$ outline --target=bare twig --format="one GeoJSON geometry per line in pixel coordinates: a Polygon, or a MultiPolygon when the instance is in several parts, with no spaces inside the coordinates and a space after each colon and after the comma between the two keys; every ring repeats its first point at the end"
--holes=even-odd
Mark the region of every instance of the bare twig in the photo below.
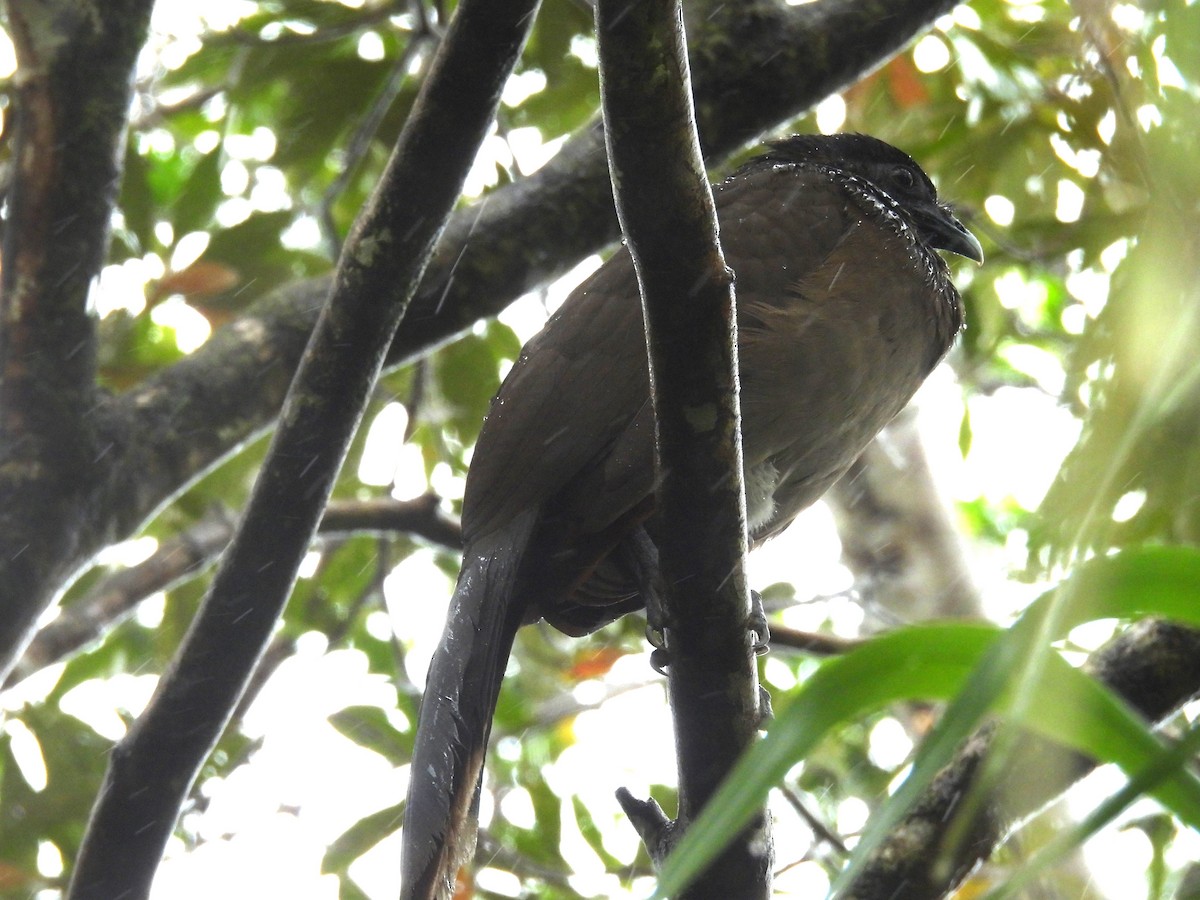
{"type": "MultiPolygon", "coordinates": [[[[390,18],[403,14],[410,6],[419,5],[408,0],[386,0],[363,9],[350,19],[337,25],[327,25],[306,33],[293,31],[280,33],[270,38],[265,38],[259,33],[237,28],[210,35],[205,40],[211,46],[230,45],[297,45],[329,42],[350,36],[385,22],[390,18]]],[[[423,10],[418,15],[423,16],[423,10]]]]}
{"type": "Polygon", "coordinates": [[[795,791],[785,785],[781,785],[779,789],[789,804],[805,822],[819,840],[829,845],[842,857],[848,856],[850,852],[842,838],[821,820],[819,816],[810,810],[802,797],[795,791]]]}
{"type": "Polygon", "coordinates": [[[321,533],[371,532],[382,534],[408,533],[431,543],[453,549],[460,549],[462,542],[461,527],[458,520],[443,511],[441,499],[433,494],[426,494],[413,500],[400,501],[383,498],[363,501],[333,501],[327,506],[319,529],[321,533]]]}
{"type": "Polygon", "coordinates": [[[342,244],[333,215],[333,206],[346,188],[368,150],[386,114],[392,107],[408,79],[415,61],[422,57],[427,48],[435,49],[440,36],[439,31],[426,15],[422,1],[415,0],[410,4],[421,12],[417,17],[417,26],[409,34],[406,46],[394,64],[386,80],[347,143],[343,156],[341,171],[323,193],[319,209],[318,221],[327,247],[335,257],[340,253],[342,244]]]}
{"type": "MultiPolygon", "coordinates": [[[[201,521],[160,546],[147,560],[104,578],[88,595],[63,610],[59,616],[39,631],[2,687],[7,688],[38,670],[67,657],[103,636],[153,593],[169,590],[204,573],[228,544],[234,534],[234,522],[219,513],[201,521]]],[[[461,547],[461,530],[458,521],[442,511],[439,497],[428,494],[410,501],[383,499],[363,501],[336,501],[329,503],[318,530],[325,535],[366,532],[392,535],[406,533],[452,550],[461,547]]]]}
{"type": "Polygon", "coordinates": [[[845,638],[829,634],[801,631],[771,622],[771,649],[788,649],[817,656],[833,656],[845,654],[863,643],[862,639],[845,638]]]}
{"type": "Polygon", "coordinates": [[[233,534],[233,524],[227,517],[217,515],[200,521],[183,533],[164,543],[145,561],[108,575],[85,597],[61,611],[60,615],[39,631],[4,684],[6,688],[44,667],[72,655],[99,638],[128,616],[143,601],[156,592],[168,590],[203,573],[227,544],[233,534]]]}

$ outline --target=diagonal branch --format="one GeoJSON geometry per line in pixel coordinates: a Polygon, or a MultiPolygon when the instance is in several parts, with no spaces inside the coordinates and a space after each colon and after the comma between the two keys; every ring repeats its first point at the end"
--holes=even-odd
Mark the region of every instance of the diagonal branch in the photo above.
{"type": "Polygon", "coordinates": [[[69,895],[73,899],[147,896],[158,863],[190,784],[225,726],[269,640],[381,368],[391,336],[403,316],[447,216],[460,193],[468,168],[494,117],[502,88],[520,55],[538,0],[463,0],[455,16],[376,192],[356,223],[341,258],[331,294],[304,355],[278,429],[240,526],[181,649],[144,713],[116,748],[85,836],[69,895]]]}
{"type": "MultiPolygon", "coordinates": [[[[718,242],[715,207],[696,134],[686,47],[678,0],[600,0],[596,7],[602,101],[617,210],[638,275],[646,326],[658,450],[657,520],[655,530],[663,594],[662,633],[669,660],[669,691],[675,723],[680,789],[678,820],[643,834],[652,850],[664,848],[697,814],[755,736],[761,717],[754,655],[749,638],[750,599],[744,568],[747,539],[742,474],[733,280],[718,242]]],[[[763,813],[683,896],[688,898],[765,897],[770,893],[771,850],[767,818],[763,813]]]]}

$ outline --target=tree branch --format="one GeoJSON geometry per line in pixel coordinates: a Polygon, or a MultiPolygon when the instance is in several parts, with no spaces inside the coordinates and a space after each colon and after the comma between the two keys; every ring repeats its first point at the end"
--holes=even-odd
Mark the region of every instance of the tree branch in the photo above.
{"type": "MultiPolygon", "coordinates": [[[[657,809],[634,819],[647,846],[659,852],[692,821],[757,733],[761,717],[750,625],[751,604],[743,565],[748,546],[742,473],[733,279],[719,246],[715,208],[696,133],[685,39],[678,0],[598,0],[597,19],[602,101],[616,205],[638,276],[647,334],[658,453],[656,538],[663,595],[662,636],[669,660],[669,692],[675,723],[680,783],[678,819],[668,824],[657,809]]],[[[769,896],[771,855],[768,819],[764,812],[682,896],[689,898],[769,896]]],[[[627,796],[626,811],[639,809],[627,796]]]]}
{"type": "MultiPolygon", "coordinates": [[[[169,590],[204,573],[226,547],[234,535],[234,524],[227,515],[214,514],[162,544],[150,558],[106,577],[84,597],[64,609],[58,617],[40,629],[0,689],[6,689],[39,669],[70,656],[98,639],[129,615],[141,602],[156,592],[169,590]]],[[[384,499],[330,502],[317,530],[323,535],[352,533],[409,534],[451,549],[461,548],[461,528],[458,521],[441,510],[441,500],[431,493],[410,501],[384,499]]]]}
{"type": "Polygon", "coordinates": [[[431,493],[409,501],[399,501],[385,498],[363,501],[332,501],[327,507],[319,528],[322,533],[372,533],[387,534],[408,533],[434,544],[457,550],[462,546],[461,523],[441,509],[441,498],[431,493]]]}
{"type": "Polygon", "coordinates": [[[180,651],[147,708],[115,750],[80,852],[69,895],[73,899],[147,896],[159,860],[189,787],[229,718],[270,638],[395,332],[494,115],[502,88],[520,55],[538,0],[465,0],[460,4],[378,188],[356,223],[339,263],[333,290],[304,355],[279,426],[241,524],[180,651]]]}

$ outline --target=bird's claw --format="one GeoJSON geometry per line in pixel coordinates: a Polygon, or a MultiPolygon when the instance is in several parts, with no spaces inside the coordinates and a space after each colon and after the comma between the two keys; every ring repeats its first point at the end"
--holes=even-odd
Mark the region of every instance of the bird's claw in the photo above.
{"type": "Polygon", "coordinates": [[[648,620],[645,632],[646,639],[653,648],[650,661],[652,668],[661,675],[667,675],[666,671],[669,664],[669,654],[666,647],[666,629],[648,620]]]}
{"type": "Polygon", "coordinates": [[[665,648],[658,648],[651,652],[650,663],[653,669],[659,674],[665,676],[668,674],[668,669],[670,662],[670,658],[668,653],[665,648]]]}
{"type": "MultiPolygon", "coordinates": [[[[770,632],[761,596],[757,591],[751,591],[751,610],[747,625],[748,645],[755,656],[765,655],[769,650],[770,632]]],[[[657,673],[665,675],[670,662],[670,657],[667,647],[666,628],[656,622],[657,616],[652,619],[648,619],[645,633],[647,640],[654,649],[651,655],[651,665],[657,673]]]]}

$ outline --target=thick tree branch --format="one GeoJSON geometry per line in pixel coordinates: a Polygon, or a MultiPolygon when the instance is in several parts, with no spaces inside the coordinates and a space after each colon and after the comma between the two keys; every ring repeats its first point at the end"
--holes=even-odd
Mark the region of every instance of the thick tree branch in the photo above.
{"type": "MultiPolygon", "coordinates": [[[[669,691],[675,723],[680,783],[679,815],[675,823],[664,823],[660,814],[636,818],[647,846],[660,850],[694,818],[756,735],[761,718],[744,559],[748,544],[743,489],[733,280],[718,242],[715,207],[696,135],[685,39],[678,0],[598,0],[597,21],[602,101],[616,205],[638,276],[647,333],[658,452],[657,520],[654,526],[662,586],[662,636],[669,663],[669,691]]],[[[771,854],[767,818],[763,813],[681,897],[697,898],[770,896],[771,854]]]]}
{"type": "Polygon", "coordinates": [[[0,674],[16,656],[54,592],[96,548],[88,533],[93,485],[104,477],[112,442],[96,413],[94,317],[88,312],[88,294],[108,249],[109,223],[119,181],[134,62],[148,27],[151,0],[117,0],[102,4],[56,2],[8,4],[8,22],[19,60],[14,80],[14,179],[6,203],[0,284],[0,583],[3,587],[3,613],[0,617],[0,674]]]}
{"type": "Polygon", "coordinates": [[[189,786],[222,731],[270,637],[381,367],[387,347],[418,283],[442,227],[460,193],[468,168],[494,117],[502,89],[521,52],[538,0],[464,0],[459,7],[377,190],[356,223],[339,264],[331,294],[304,355],[278,429],[241,524],[184,643],[146,710],[114,752],[72,877],[71,898],[145,897],[189,786]]]}
{"type": "MultiPolygon", "coordinates": [[[[966,831],[966,839],[949,849],[944,844],[956,810],[979,773],[992,745],[993,729],[985,728],[969,740],[956,757],[934,780],[906,818],[890,833],[843,896],[849,900],[932,900],[946,896],[974,867],[988,858],[1011,825],[1048,802],[1096,766],[1092,760],[1032,735],[1023,735],[1004,776],[982,816],[966,831]]],[[[1086,669],[1151,721],[1160,720],[1200,692],[1200,631],[1150,619],[1134,625],[1093,656],[1086,669]]]]}

